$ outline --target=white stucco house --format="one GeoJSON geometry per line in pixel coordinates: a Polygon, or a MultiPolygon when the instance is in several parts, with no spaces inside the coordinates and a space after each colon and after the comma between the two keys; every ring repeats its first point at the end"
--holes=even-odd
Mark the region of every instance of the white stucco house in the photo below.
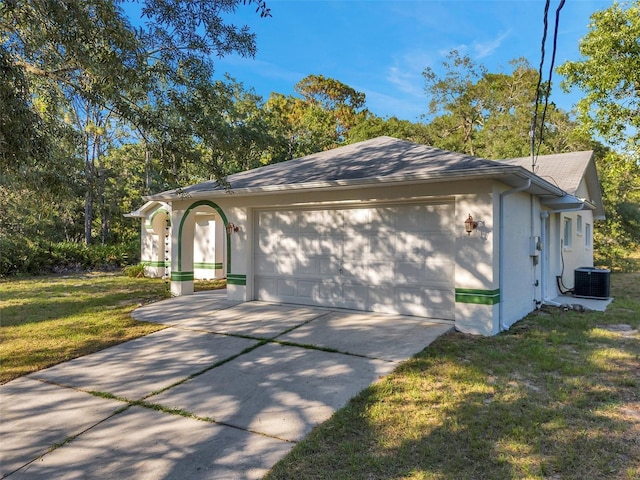
{"type": "Polygon", "coordinates": [[[592,151],[538,157],[534,172],[529,158],[491,161],[387,137],[378,138],[229,176],[229,191],[212,181],[146,197],[147,203],[131,215],[142,219],[142,260],[148,263],[150,274],[161,275],[170,272],[173,295],[193,294],[193,278],[227,277],[227,297],[241,301],[259,300],[429,317],[453,321],[457,330],[490,336],[506,329],[540,305],[558,295],[557,276],[564,272],[563,282],[570,287],[574,268],[593,265],[592,239],[595,221],[604,218],[601,193],[592,151]]]}

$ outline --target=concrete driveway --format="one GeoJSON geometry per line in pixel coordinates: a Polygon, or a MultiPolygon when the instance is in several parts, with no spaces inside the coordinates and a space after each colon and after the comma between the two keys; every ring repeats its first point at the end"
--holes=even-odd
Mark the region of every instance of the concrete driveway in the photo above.
{"type": "Polygon", "coordinates": [[[57,479],[259,479],[315,426],[326,420],[353,396],[394,369],[398,363],[415,354],[453,326],[451,322],[409,317],[256,302],[238,303],[227,301],[224,290],[170,299],[135,310],[135,319],[169,325],[165,330],[43,370],[0,386],[0,470],[2,478],[57,479]]]}

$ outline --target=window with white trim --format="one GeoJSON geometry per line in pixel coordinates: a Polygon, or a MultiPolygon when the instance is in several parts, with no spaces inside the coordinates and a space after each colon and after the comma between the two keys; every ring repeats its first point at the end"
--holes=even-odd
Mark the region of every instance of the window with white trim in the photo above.
{"type": "Polygon", "coordinates": [[[591,233],[591,224],[587,223],[585,225],[585,247],[587,248],[591,248],[592,244],[591,233]]]}
{"type": "Polygon", "coordinates": [[[564,227],[563,242],[563,246],[566,248],[570,248],[572,245],[572,219],[569,217],[564,217],[564,227]]]}
{"type": "Polygon", "coordinates": [[[577,216],[576,227],[576,231],[577,235],[582,235],[583,231],[583,225],[582,216],[578,214],[577,216]]]}

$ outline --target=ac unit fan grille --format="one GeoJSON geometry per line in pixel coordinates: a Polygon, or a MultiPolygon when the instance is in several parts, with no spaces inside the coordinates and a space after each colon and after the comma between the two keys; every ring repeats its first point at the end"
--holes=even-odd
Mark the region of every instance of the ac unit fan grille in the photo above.
{"type": "Polygon", "coordinates": [[[598,269],[591,267],[582,267],[574,270],[574,295],[580,297],[603,298],[609,298],[610,290],[610,270],[598,269]]]}

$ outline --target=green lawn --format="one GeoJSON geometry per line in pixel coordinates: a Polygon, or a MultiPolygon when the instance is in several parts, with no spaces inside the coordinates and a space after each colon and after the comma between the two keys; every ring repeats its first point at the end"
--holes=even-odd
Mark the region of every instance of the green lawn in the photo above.
{"type": "MultiPolygon", "coordinates": [[[[89,274],[58,275],[0,280],[0,384],[28,373],[166,328],[161,325],[134,321],[130,314],[138,306],[169,297],[168,286],[162,279],[132,278],[122,274],[104,273],[87,273],[89,274]]],[[[195,281],[195,291],[223,288],[227,285],[226,280],[195,281]]]]}
{"type": "Polygon", "coordinates": [[[612,294],[617,298],[606,313],[575,313],[550,309],[534,313],[503,334],[490,338],[451,333],[442,337],[389,376],[364,391],[301,442],[272,470],[266,479],[422,479],[640,479],[640,314],[640,274],[612,274],[612,294]]]}
{"type": "MultiPolygon", "coordinates": [[[[640,312],[640,274],[612,274],[613,303],[605,313],[575,313],[550,309],[534,313],[505,333],[489,338],[453,333],[444,336],[376,384],[368,388],[296,446],[291,453],[275,466],[266,479],[531,479],[640,479],[640,312]]],[[[164,281],[109,274],[90,274],[5,280],[0,283],[0,382],[161,329],[159,325],[133,321],[129,314],[135,307],[168,296],[164,281]]],[[[216,288],[224,285],[204,282],[195,289],[216,288]]]]}
{"type": "Polygon", "coordinates": [[[162,329],[161,325],[134,321],[129,314],[137,307],[168,296],[166,286],[161,279],[131,278],[118,274],[81,274],[75,275],[46,276],[3,280],[0,285],[0,384],[12,379],[66,360],[80,356],[162,329]]]}

